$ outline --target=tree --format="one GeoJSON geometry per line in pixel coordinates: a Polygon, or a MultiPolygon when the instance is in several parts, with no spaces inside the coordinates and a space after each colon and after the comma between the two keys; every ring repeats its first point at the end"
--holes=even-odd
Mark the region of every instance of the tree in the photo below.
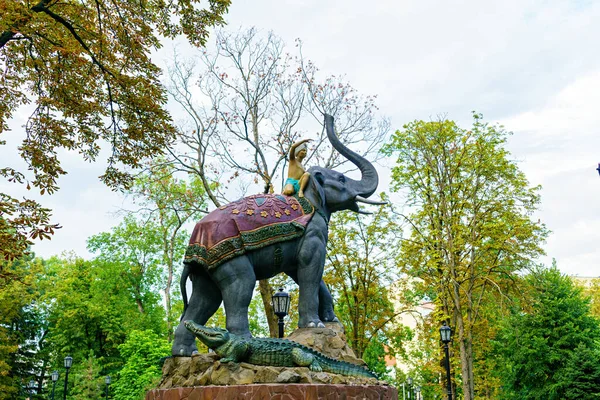
{"type": "Polygon", "coordinates": [[[50,328],[46,339],[52,351],[48,368],[60,366],[65,355],[70,354],[73,358],[74,371],[78,370],[86,361],[94,358],[104,375],[120,369],[124,362],[117,347],[124,342],[129,331],[136,329],[150,329],[166,337],[164,310],[160,304],[160,297],[154,289],[155,285],[149,280],[150,274],[141,280],[136,273],[135,265],[131,266],[127,262],[111,263],[105,260],[85,261],[73,256],[62,258],[53,257],[46,262],[44,282],[39,284],[45,289],[41,300],[48,304],[48,321],[50,328]]]}
{"type": "MultiPolygon", "coordinates": [[[[282,187],[287,156],[290,146],[304,134],[303,123],[313,118],[322,126],[322,111],[335,116],[337,132],[344,145],[361,143],[360,155],[376,155],[389,126],[388,120],[375,118],[375,96],[361,96],[340,77],[330,77],[320,84],[316,77],[316,67],[308,61],[295,58],[284,52],[284,43],[272,33],[262,35],[254,28],[234,33],[217,32],[215,52],[203,51],[198,57],[200,64],[182,59],[176,54],[169,72],[169,93],[182,108],[188,117],[177,132],[179,145],[169,149],[171,160],[178,170],[199,175],[206,194],[216,208],[226,203],[235,183],[243,193],[253,184],[268,191],[278,191],[282,187]]],[[[327,168],[338,167],[346,161],[329,146],[324,129],[320,130],[305,163],[316,162],[327,168]]],[[[272,293],[268,281],[258,282],[272,337],[277,335],[277,319],[272,312],[271,299],[272,293]]]]}
{"type": "MultiPolygon", "coordinates": [[[[107,168],[100,179],[112,188],[130,185],[131,177],[122,167],[139,167],[144,157],[161,153],[174,137],[174,129],[165,107],[166,94],[159,81],[160,70],[150,59],[151,51],[160,47],[159,37],[173,38],[183,34],[193,45],[203,46],[207,38],[209,26],[221,25],[231,0],[209,0],[207,8],[201,8],[199,0],[184,0],[173,2],[153,0],[143,2],[94,0],[63,2],[52,0],[27,1],[0,0],[1,19],[0,24],[0,66],[3,72],[0,78],[0,134],[8,130],[8,122],[18,108],[28,105],[33,111],[24,127],[25,137],[18,149],[30,172],[11,166],[0,168],[0,177],[49,194],[57,191],[57,178],[67,172],[61,167],[58,150],[63,149],[81,153],[85,161],[95,161],[103,147],[108,150],[107,168]]],[[[30,239],[50,237],[58,226],[49,222],[51,212],[33,200],[19,200],[3,193],[0,197],[0,242],[3,258],[15,258],[25,251],[30,239]]]]}
{"type": "Polygon", "coordinates": [[[20,381],[28,382],[33,378],[32,373],[36,367],[39,359],[36,355],[41,341],[40,328],[40,314],[36,307],[35,302],[39,295],[39,290],[36,281],[41,270],[40,263],[34,261],[32,256],[11,262],[0,260],[4,270],[10,273],[11,279],[0,279],[0,399],[11,399],[17,396],[19,389],[20,381]]]}
{"type": "Polygon", "coordinates": [[[590,297],[591,313],[600,319],[600,278],[594,278],[589,285],[584,287],[584,294],[590,297]]]}
{"type": "Polygon", "coordinates": [[[87,358],[82,359],[81,362],[74,365],[69,376],[69,380],[68,397],[77,400],[99,400],[102,398],[104,382],[104,377],[98,362],[93,353],[90,351],[87,358]]]}
{"type": "Polygon", "coordinates": [[[454,338],[460,357],[462,391],[465,400],[474,398],[474,359],[473,342],[485,340],[484,331],[478,331],[477,324],[483,317],[485,306],[493,296],[495,304],[503,304],[514,287],[516,273],[532,265],[535,259],[543,253],[540,245],[548,233],[542,223],[530,220],[539,202],[539,187],[530,188],[526,177],[509,158],[510,154],[505,147],[508,133],[501,127],[484,123],[480,114],[473,113],[474,123],[470,130],[461,129],[451,120],[411,122],[395,133],[385,150],[386,154],[397,157],[392,173],[393,190],[406,192],[410,213],[402,215],[411,227],[410,238],[403,241],[398,258],[402,271],[418,279],[417,284],[434,300],[439,311],[439,319],[447,320],[456,333],[454,338]]]}
{"type": "Polygon", "coordinates": [[[123,279],[126,287],[135,303],[140,314],[147,314],[147,303],[157,303],[158,297],[156,291],[161,285],[164,280],[164,274],[160,266],[162,259],[162,246],[160,232],[155,223],[149,221],[144,223],[136,220],[131,216],[126,216],[122,222],[110,232],[104,232],[93,236],[88,239],[88,249],[93,253],[97,254],[94,261],[105,270],[114,269],[123,279]]]}
{"type": "Polygon", "coordinates": [[[133,195],[135,201],[140,207],[137,211],[129,212],[130,217],[152,222],[143,228],[156,230],[161,249],[155,248],[160,254],[159,264],[166,269],[166,276],[164,288],[165,303],[167,314],[167,330],[171,341],[174,323],[180,317],[173,312],[172,301],[172,286],[175,267],[182,261],[189,234],[183,228],[184,224],[197,219],[200,214],[205,212],[205,195],[203,187],[197,175],[191,175],[190,182],[173,177],[174,168],[160,159],[155,159],[149,163],[143,174],[137,177],[129,193],[133,195]]]}
{"type": "Polygon", "coordinates": [[[402,289],[393,290],[393,285],[400,285],[393,255],[388,251],[397,247],[401,233],[395,220],[388,207],[380,207],[372,218],[358,215],[350,212],[338,212],[330,222],[325,281],[332,290],[332,294],[336,299],[336,314],[346,328],[349,343],[358,358],[362,358],[369,345],[375,352],[377,346],[383,348],[383,343],[371,344],[372,341],[385,340],[386,337],[394,337],[395,318],[409,308],[401,297],[402,289]]]}
{"type": "Polygon", "coordinates": [[[143,397],[146,391],[157,384],[161,376],[161,365],[160,361],[166,354],[170,354],[170,345],[166,339],[149,330],[132,330],[128,335],[127,340],[119,346],[121,357],[125,360],[125,364],[118,374],[118,378],[113,386],[114,393],[114,397],[123,400],[137,400],[143,397]]]}
{"type": "Polygon", "coordinates": [[[504,397],[508,399],[597,399],[600,380],[600,322],[590,314],[589,299],[582,295],[582,289],[576,286],[569,277],[562,275],[555,265],[551,268],[539,268],[526,277],[526,281],[530,287],[530,298],[517,308],[506,321],[496,340],[497,351],[502,358],[502,377],[504,388],[504,397]]]}

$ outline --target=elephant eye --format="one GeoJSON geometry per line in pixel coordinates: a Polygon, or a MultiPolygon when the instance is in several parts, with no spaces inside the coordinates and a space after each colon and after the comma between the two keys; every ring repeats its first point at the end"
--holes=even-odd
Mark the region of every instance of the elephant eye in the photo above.
{"type": "Polygon", "coordinates": [[[341,183],[346,183],[346,179],[345,176],[341,175],[338,177],[338,181],[341,183]]]}

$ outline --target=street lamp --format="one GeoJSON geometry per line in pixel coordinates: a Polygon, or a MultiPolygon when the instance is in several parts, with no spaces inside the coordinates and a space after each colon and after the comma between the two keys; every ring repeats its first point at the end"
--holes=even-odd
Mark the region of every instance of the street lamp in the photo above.
{"type": "Polygon", "coordinates": [[[600,175],[600,163],[599,163],[597,168],[596,169],[600,175]]]}
{"type": "Polygon", "coordinates": [[[111,382],[111,379],[110,375],[108,375],[105,377],[106,391],[106,399],[110,398],[109,397],[109,386],[111,382]]]}
{"type": "Polygon", "coordinates": [[[66,400],[67,398],[68,381],[69,369],[71,368],[73,360],[71,356],[67,356],[64,360],[64,366],[66,370],[65,380],[64,384],[63,399],[66,400]]]}
{"type": "Polygon", "coordinates": [[[51,377],[53,383],[51,395],[51,400],[54,400],[55,387],[59,377],[59,372],[56,370],[52,372],[51,377]]]}
{"type": "Polygon", "coordinates": [[[416,400],[420,400],[420,396],[421,388],[420,386],[416,386],[415,390],[416,396],[416,400]]]}
{"type": "Polygon", "coordinates": [[[444,321],[442,326],[440,329],[440,334],[441,340],[444,344],[446,364],[447,394],[448,400],[452,400],[451,378],[450,374],[450,370],[449,351],[448,344],[451,340],[452,331],[450,327],[446,325],[446,322],[444,321]]]}
{"type": "Polygon", "coordinates": [[[413,381],[412,377],[409,376],[407,379],[408,387],[408,392],[407,390],[409,400],[413,399],[412,398],[412,387],[413,381]]]}
{"type": "Polygon", "coordinates": [[[272,302],[274,313],[278,316],[279,320],[279,338],[283,338],[284,332],[284,324],[283,319],[288,313],[290,305],[290,297],[288,293],[283,291],[283,288],[279,288],[279,291],[275,293],[272,297],[272,302]]]}
{"type": "Polygon", "coordinates": [[[31,395],[35,394],[34,393],[34,390],[36,386],[36,384],[35,380],[31,379],[28,384],[28,388],[31,395]]]}

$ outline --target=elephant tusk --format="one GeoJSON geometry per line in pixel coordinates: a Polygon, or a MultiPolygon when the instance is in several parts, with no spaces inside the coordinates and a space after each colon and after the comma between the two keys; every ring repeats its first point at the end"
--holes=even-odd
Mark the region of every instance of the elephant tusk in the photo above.
{"type": "Polygon", "coordinates": [[[376,205],[386,205],[389,203],[385,202],[381,202],[364,198],[362,196],[358,195],[355,197],[355,201],[367,204],[376,205]]]}
{"type": "Polygon", "coordinates": [[[365,215],[371,215],[374,213],[370,212],[361,210],[356,211],[357,213],[365,215]]]}

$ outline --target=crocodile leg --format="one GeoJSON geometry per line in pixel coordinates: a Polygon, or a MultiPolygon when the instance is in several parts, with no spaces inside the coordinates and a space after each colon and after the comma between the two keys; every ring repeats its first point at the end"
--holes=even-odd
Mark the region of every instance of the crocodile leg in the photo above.
{"type": "Polygon", "coordinates": [[[317,359],[314,355],[299,348],[293,348],[291,351],[292,357],[292,361],[297,365],[303,367],[308,367],[312,371],[318,372],[322,372],[322,369],[317,359]]]}

